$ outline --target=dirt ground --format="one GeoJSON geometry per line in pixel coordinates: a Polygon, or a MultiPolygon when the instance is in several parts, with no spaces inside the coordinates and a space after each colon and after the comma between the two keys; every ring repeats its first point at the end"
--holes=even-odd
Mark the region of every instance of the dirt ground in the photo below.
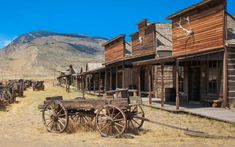
{"type": "MultiPolygon", "coordinates": [[[[212,147],[221,146],[226,146],[231,147],[235,145],[235,139],[210,139],[206,138],[192,137],[185,135],[183,131],[170,128],[159,125],[146,122],[143,126],[143,129],[138,132],[132,133],[126,133],[120,138],[107,138],[101,137],[99,133],[96,131],[84,128],[77,129],[76,132],[57,134],[47,132],[47,131],[43,125],[41,118],[41,113],[36,107],[48,96],[62,95],[65,99],[71,99],[80,95],[78,92],[74,91],[68,94],[62,87],[53,87],[51,83],[47,83],[45,91],[33,92],[32,89],[28,89],[25,93],[25,98],[17,98],[17,103],[8,107],[4,110],[0,110],[0,147],[24,147],[28,146],[33,147],[61,147],[68,146],[72,147],[85,146],[111,146],[115,147],[132,146],[175,146],[214,146],[212,147]]],[[[219,122],[184,114],[175,114],[167,112],[144,107],[144,110],[147,118],[164,123],[183,128],[186,128],[198,131],[203,131],[212,135],[229,136],[235,136],[235,125],[219,122]]]]}

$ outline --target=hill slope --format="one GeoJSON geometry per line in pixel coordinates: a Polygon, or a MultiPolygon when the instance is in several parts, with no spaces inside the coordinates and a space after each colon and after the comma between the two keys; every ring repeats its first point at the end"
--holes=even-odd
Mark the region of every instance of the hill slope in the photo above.
{"type": "Polygon", "coordinates": [[[89,62],[103,62],[103,53],[104,49],[101,45],[107,40],[103,38],[96,37],[92,37],[81,35],[52,33],[44,31],[37,31],[20,36],[4,48],[0,50],[0,69],[4,71],[5,75],[10,74],[17,75],[21,75],[22,77],[31,76],[50,76],[54,73],[54,69],[59,70],[63,70],[67,68],[71,64],[77,69],[82,66],[89,62]]]}

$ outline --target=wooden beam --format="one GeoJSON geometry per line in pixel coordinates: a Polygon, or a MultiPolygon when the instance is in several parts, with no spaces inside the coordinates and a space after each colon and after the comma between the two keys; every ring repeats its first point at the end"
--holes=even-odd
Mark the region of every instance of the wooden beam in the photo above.
{"type": "Polygon", "coordinates": [[[96,74],[94,72],[93,77],[93,88],[94,94],[96,89],[96,85],[95,76],[96,74]]]}
{"type": "Polygon", "coordinates": [[[105,76],[104,83],[105,81],[104,86],[104,91],[106,94],[107,88],[107,68],[105,68],[105,76]]]}
{"type": "Polygon", "coordinates": [[[99,71],[99,75],[98,86],[99,95],[100,95],[101,85],[101,75],[99,71]]]}
{"type": "Polygon", "coordinates": [[[176,69],[175,67],[176,71],[175,69],[176,84],[176,109],[179,110],[179,61],[176,61],[176,69]]]}
{"type": "Polygon", "coordinates": [[[138,84],[139,92],[138,91],[139,95],[140,100],[141,98],[141,71],[140,67],[137,67],[138,80],[138,84]]]}
{"type": "Polygon", "coordinates": [[[149,66],[148,69],[148,78],[149,92],[149,104],[152,104],[152,90],[151,81],[152,83],[151,76],[151,70],[152,66],[149,66]]]}
{"type": "Polygon", "coordinates": [[[116,66],[116,80],[115,78],[116,82],[116,89],[119,88],[118,85],[118,66],[116,66]]]}
{"type": "Polygon", "coordinates": [[[81,89],[82,87],[82,93],[84,99],[85,97],[85,82],[84,78],[86,77],[82,76],[81,77],[81,87],[82,85],[81,89]]]}
{"type": "Polygon", "coordinates": [[[124,62],[122,65],[122,88],[129,88],[127,87],[123,87],[125,86],[124,82],[125,82],[124,69],[125,69],[124,66],[124,62]]]}
{"type": "Polygon", "coordinates": [[[224,108],[228,107],[228,59],[227,61],[228,57],[228,50],[225,46],[224,54],[223,65],[223,79],[224,77],[223,82],[223,106],[224,108]]]}
{"type": "Polygon", "coordinates": [[[162,64],[161,67],[161,107],[164,107],[164,64],[162,64]]]}
{"type": "Polygon", "coordinates": [[[108,90],[112,90],[112,68],[110,68],[110,79],[109,83],[110,81],[110,87],[109,85],[110,89],[108,90]]]}

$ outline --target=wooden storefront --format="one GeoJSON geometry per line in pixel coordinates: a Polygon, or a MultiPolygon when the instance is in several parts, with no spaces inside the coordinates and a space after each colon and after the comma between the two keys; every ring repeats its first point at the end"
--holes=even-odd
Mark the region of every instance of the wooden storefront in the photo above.
{"type": "MultiPolygon", "coordinates": [[[[212,103],[217,102],[221,102],[223,107],[228,107],[228,98],[231,92],[235,90],[235,87],[231,86],[228,88],[231,81],[227,79],[231,74],[228,61],[230,60],[228,56],[229,52],[226,44],[228,27],[227,24],[228,23],[227,18],[228,16],[226,8],[226,0],[208,0],[195,5],[170,16],[167,18],[172,20],[173,30],[173,56],[177,57],[176,60],[176,74],[179,75],[176,79],[176,97],[177,101],[184,101],[184,95],[187,101],[207,101],[212,103]],[[181,90],[183,96],[181,97],[181,90]],[[184,74],[184,77],[180,76],[184,74]]],[[[180,106],[177,102],[177,108],[180,106]]]]}
{"type": "Polygon", "coordinates": [[[125,40],[125,35],[120,35],[104,44],[105,50],[105,67],[106,73],[105,77],[106,77],[105,87],[106,91],[110,90],[114,90],[118,88],[122,88],[137,89],[140,96],[148,96],[150,97],[155,94],[155,90],[154,86],[158,86],[154,77],[155,71],[155,67],[151,66],[133,66],[133,62],[143,61],[163,57],[167,56],[171,56],[172,47],[171,34],[172,36],[171,28],[171,24],[163,23],[148,23],[146,19],[138,23],[138,32],[131,35],[131,43],[127,43],[125,40]]]}

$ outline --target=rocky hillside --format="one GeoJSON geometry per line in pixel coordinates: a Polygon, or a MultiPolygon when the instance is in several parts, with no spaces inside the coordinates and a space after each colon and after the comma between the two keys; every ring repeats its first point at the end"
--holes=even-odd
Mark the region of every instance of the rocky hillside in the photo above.
{"type": "Polygon", "coordinates": [[[97,37],[91,37],[82,35],[68,34],[62,34],[54,33],[43,31],[37,31],[20,36],[3,49],[0,49],[0,70],[4,71],[5,75],[11,74],[19,76],[26,77],[30,75],[39,76],[51,76],[54,72],[54,70],[64,70],[71,64],[77,69],[82,66],[89,62],[103,62],[103,50],[102,44],[107,40],[103,38],[97,37]]]}

